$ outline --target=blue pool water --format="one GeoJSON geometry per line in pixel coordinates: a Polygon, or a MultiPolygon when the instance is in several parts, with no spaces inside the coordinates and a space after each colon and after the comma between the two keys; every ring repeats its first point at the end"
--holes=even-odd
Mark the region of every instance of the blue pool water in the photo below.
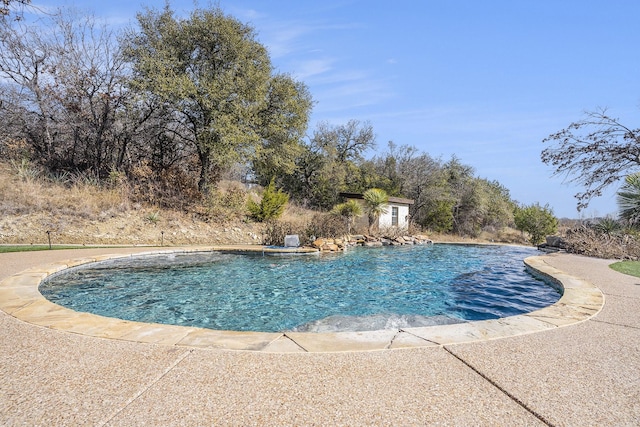
{"type": "Polygon", "coordinates": [[[340,254],[268,256],[229,254],[217,252],[144,256],[93,263],[63,271],[48,278],[40,287],[41,293],[51,301],[71,309],[130,320],[227,330],[252,331],[322,331],[367,330],[421,326],[498,318],[529,312],[554,303],[561,296],[557,290],[526,272],[523,258],[539,253],[535,249],[502,246],[435,245],[424,246],[369,248],[356,248],[340,254]]]}

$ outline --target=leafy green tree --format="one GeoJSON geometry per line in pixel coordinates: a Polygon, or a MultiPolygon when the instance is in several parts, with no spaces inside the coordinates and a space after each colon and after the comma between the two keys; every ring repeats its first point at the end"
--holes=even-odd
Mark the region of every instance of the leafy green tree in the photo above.
{"type": "Polygon", "coordinates": [[[307,88],[303,83],[295,81],[287,75],[278,74],[269,81],[266,104],[259,114],[260,132],[262,139],[257,146],[252,168],[260,185],[266,185],[273,176],[283,177],[292,175],[296,169],[296,160],[302,153],[303,149],[302,140],[307,129],[309,115],[312,107],[312,98],[307,88]]]}
{"type": "Polygon", "coordinates": [[[138,15],[139,32],[128,34],[126,52],[133,65],[134,74],[133,89],[163,104],[169,111],[169,118],[174,124],[173,133],[180,135],[195,149],[200,169],[198,184],[200,191],[204,191],[234,164],[283,144],[287,146],[304,132],[310,101],[305,88],[283,75],[272,75],[272,66],[266,48],[257,41],[254,29],[225,14],[217,7],[210,10],[195,9],[187,19],[178,19],[167,5],[162,12],[152,9],[138,15]],[[305,100],[301,108],[295,100],[305,100]]]}
{"type": "Polygon", "coordinates": [[[361,204],[356,201],[352,199],[346,202],[337,205],[332,209],[331,213],[340,216],[344,218],[347,224],[347,231],[350,235],[352,226],[355,218],[361,216],[363,212],[361,204]]]}
{"type": "Polygon", "coordinates": [[[264,191],[260,203],[257,203],[251,199],[248,202],[247,207],[253,218],[260,222],[278,219],[284,211],[289,198],[289,196],[281,191],[276,189],[274,180],[273,179],[264,191]]]}
{"type": "Polygon", "coordinates": [[[640,222],[640,172],[626,176],[625,182],[617,193],[617,201],[619,209],[619,214],[620,218],[628,222],[632,226],[638,225],[640,222]]]}
{"type": "Polygon", "coordinates": [[[450,200],[444,200],[434,200],[425,206],[425,211],[421,216],[421,224],[426,226],[432,231],[440,233],[452,232],[454,223],[453,212],[454,201],[450,200]]]}
{"type": "Polygon", "coordinates": [[[371,186],[364,187],[363,183],[369,180],[371,171],[364,168],[364,153],[375,146],[375,138],[371,125],[354,120],[350,120],[347,124],[334,126],[324,122],[320,123],[314,131],[308,142],[302,145],[300,153],[295,160],[295,168],[291,175],[278,175],[279,181],[294,200],[305,206],[313,208],[329,209],[339,203],[339,192],[361,192],[371,186]]]}
{"type": "Polygon", "coordinates": [[[487,197],[488,204],[485,217],[483,220],[483,227],[501,228],[513,224],[513,214],[516,204],[511,198],[509,190],[497,181],[490,181],[481,179],[480,182],[487,197]]]}
{"type": "Polygon", "coordinates": [[[453,207],[453,231],[461,235],[466,235],[477,236],[480,232],[482,221],[485,215],[487,207],[486,199],[478,182],[474,175],[474,169],[470,166],[462,164],[457,157],[453,156],[443,167],[450,200],[454,200],[453,207]]]}
{"type": "Polygon", "coordinates": [[[415,147],[405,145],[399,146],[389,140],[387,147],[387,151],[363,164],[372,171],[368,171],[366,182],[363,182],[365,188],[379,188],[385,190],[390,196],[405,196],[415,198],[416,194],[411,194],[416,188],[424,185],[426,177],[432,170],[428,161],[420,155],[415,147]],[[416,181],[421,181],[419,185],[416,181]]]}
{"type": "Polygon", "coordinates": [[[557,232],[558,220],[553,214],[552,210],[546,205],[543,207],[536,203],[526,206],[516,207],[514,214],[514,221],[517,230],[528,233],[530,242],[534,245],[544,242],[546,236],[553,234],[557,232]]]}
{"type": "Polygon", "coordinates": [[[372,233],[378,230],[378,220],[381,215],[387,213],[388,194],[384,190],[373,188],[363,192],[363,197],[365,204],[365,208],[368,215],[369,225],[369,232],[372,233]]]}

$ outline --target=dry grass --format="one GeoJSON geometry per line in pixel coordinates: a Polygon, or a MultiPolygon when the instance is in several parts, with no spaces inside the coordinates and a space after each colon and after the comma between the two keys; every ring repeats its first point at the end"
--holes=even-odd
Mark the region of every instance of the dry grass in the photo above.
{"type": "Polygon", "coordinates": [[[0,164],[0,193],[2,197],[0,204],[0,212],[4,215],[20,215],[31,214],[35,212],[47,212],[53,216],[60,216],[71,215],[86,219],[97,219],[106,215],[125,212],[130,209],[129,201],[119,190],[99,188],[88,183],[79,183],[67,186],[46,180],[39,176],[33,175],[23,176],[18,172],[12,171],[10,166],[6,164],[0,164]]]}
{"type": "MultiPolygon", "coordinates": [[[[27,163],[11,164],[0,162],[0,244],[31,244],[47,242],[47,230],[55,243],[74,244],[154,245],[215,244],[243,243],[248,244],[274,243],[280,245],[284,234],[299,234],[302,240],[316,237],[334,237],[347,233],[344,221],[326,213],[309,210],[290,203],[277,224],[261,224],[250,221],[247,216],[246,202],[249,197],[258,198],[259,188],[247,189],[237,182],[223,180],[203,203],[191,203],[187,209],[169,209],[152,203],[132,200],[136,194],[125,184],[109,187],[100,186],[89,177],[71,176],[48,178],[27,163]]],[[[475,239],[425,233],[435,241],[526,243],[519,232],[507,229],[491,233],[486,232],[475,239]]],[[[415,234],[421,230],[411,230],[415,234]]]]}
{"type": "MultiPolygon", "coordinates": [[[[159,245],[202,244],[259,243],[263,225],[244,221],[242,210],[227,210],[235,215],[226,217],[224,221],[214,221],[192,212],[160,208],[152,204],[132,203],[128,197],[126,187],[108,188],[98,186],[89,179],[51,181],[37,171],[28,171],[24,164],[16,165],[0,163],[0,244],[28,244],[43,243],[47,241],[47,230],[55,243],[84,244],[108,244],[159,245]]],[[[229,200],[227,189],[236,188],[230,183],[221,194],[229,200]]]]}

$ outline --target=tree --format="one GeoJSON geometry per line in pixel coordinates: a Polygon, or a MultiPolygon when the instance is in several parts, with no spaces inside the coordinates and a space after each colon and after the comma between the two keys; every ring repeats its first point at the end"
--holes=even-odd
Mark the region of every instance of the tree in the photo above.
{"type": "MultiPolygon", "coordinates": [[[[2,0],[0,3],[0,19],[3,19],[11,13],[11,6],[17,4],[20,8],[31,3],[31,0],[2,0]]],[[[20,20],[20,14],[15,18],[20,20]]]]}
{"type": "Polygon", "coordinates": [[[553,234],[557,231],[558,221],[547,204],[543,207],[536,203],[526,206],[516,207],[514,214],[514,221],[517,230],[528,233],[530,242],[534,245],[544,242],[546,236],[553,234]]]}
{"type": "Polygon", "coordinates": [[[365,191],[362,187],[363,170],[361,166],[364,152],[373,147],[375,143],[373,131],[371,125],[367,123],[362,124],[356,120],[350,120],[347,124],[343,125],[332,126],[325,122],[319,124],[308,142],[302,146],[299,156],[295,160],[295,169],[291,175],[279,178],[287,191],[291,193],[293,198],[310,207],[328,209],[339,202],[339,192],[358,192],[365,191]]]}
{"type": "Polygon", "coordinates": [[[424,212],[421,214],[419,223],[426,226],[431,230],[440,233],[445,233],[453,230],[454,220],[453,213],[454,201],[443,199],[435,199],[425,206],[424,212]]]}
{"type": "Polygon", "coordinates": [[[625,182],[617,193],[617,201],[619,208],[619,214],[620,218],[627,221],[631,225],[636,225],[640,223],[640,172],[626,176],[625,182]]]}
{"type": "Polygon", "coordinates": [[[352,199],[346,202],[337,205],[332,209],[331,213],[340,216],[344,218],[347,224],[347,231],[350,235],[353,222],[354,218],[362,215],[363,212],[360,203],[352,199]]]}
{"type": "Polygon", "coordinates": [[[482,225],[484,219],[488,210],[488,199],[483,191],[484,188],[477,178],[474,177],[474,171],[473,167],[462,164],[458,158],[454,156],[443,167],[447,185],[449,192],[449,199],[453,201],[453,231],[461,235],[468,235],[475,236],[479,235],[482,225]]]}
{"type": "Polygon", "coordinates": [[[586,208],[592,198],[601,195],[604,189],[640,167],[640,129],[632,129],[620,123],[618,119],[608,116],[605,109],[587,113],[585,119],[571,124],[566,128],[549,136],[542,141],[546,143],[556,144],[543,150],[540,156],[543,162],[555,168],[554,175],[565,175],[569,180],[585,187],[585,191],[576,194],[578,211],[586,208]]]}
{"type": "Polygon", "coordinates": [[[348,161],[354,162],[362,160],[364,152],[375,147],[375,136],[372,125],[369,122],[361,123],[357,120],[352,119],[343,125],[333,126],[326,122],[319,123],[314,135],[314,140],[317,145],[323,148],[328,155],[339,163],[344,163],[348,161]]]}
{"type": "Polygon", "coordinates": [[[282,177],[292,175],[296,168],[296,159],[301,155],[304,148],[301,142],[305,134],[312,105],[312,98],[307,88],[303,83],[293,80],[290,76],[283,74],[277,74],[269,82],[265,107],[258,114],[259,131],[262,138],[256,149],[256,152],[252,167],[258,181],[261,185],[266,185],[273,176],[282,177]]]}
{"type": "Polygon", "coordinates": [[[126,68],[116,41],[116,34],[90,16],[80,16],[72,10],[61,10],[44,18],[45,30],[40,26],[0,19],[0,75],[2,79],[0,95],[0,109],[9,124],[5,129],[14,138],[26,141],[34,160],[55,172],[64,169],[71,171],[89,171],[96,175],[107,175],[112,168],[117,168],[124,158],[122,111],[129,98],[126,88],[126,68]]]}
{"type": "Polygon", "coordinates": [[[482,223],[482,227],[501,228],[513,223],[513,212],[516,205],[511,198],[509,190],[497,181],[491,181],[480,179],[479,181],[486,196],[487,207],[485,216],[482,223]]]}
{"type": "Polygon", "coordinates": [[[138,15],[139,32],[127,36],[127,53],[133,65],[135,89],[165,105],[170,111],[170,118],[175,124],[175,131],[194,147],[200,168],[198,187],[203,192],[234,164],[252,158],[260,149],[260,144],[265,140],[275,144],[288,143],[304,131],[308,109],[308,96],[300,85],[281,75],[272,76],[272,67],[266,48],[257,41],[254,29],[225,14],[217,7],[210,10],[195,9],[187,19],[177,19],[168,5],[162,12],[151,9],[138,15]],[[305,108],[300,108],[292,99],[305,99],[305,108]]]}
{"type": "Polygon", "coordinates": [[[369,232],[372,233],[378,229],[378,220],[381,215],[387,213],[388,194],[384,190],[373,188],[363,192],[363,197],[369,221],[369,232]]]}
{"type": "Polygon", "coordinates": [[[283,213],[288,201],[288,195],[279,190],[276,189],[274,181],[273,179],[264,191],[260,203],[257,203],[250,199],[248,203],[248,208],[253,218],[261,222],[279,218],[283,213]]]}

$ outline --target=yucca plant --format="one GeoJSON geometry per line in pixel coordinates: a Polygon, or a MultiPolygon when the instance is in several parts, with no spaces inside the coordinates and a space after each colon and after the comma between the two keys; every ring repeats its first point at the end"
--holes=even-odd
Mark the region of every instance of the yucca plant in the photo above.
{"type": "Polygon", "coordinates": [[[352,199],[344,203],[339,204],[334,206],[331,212],[332,214],[340,216],[344,218],[347,224],[347,233],[351,235],[351,229],[353,222],[355,218],[362,215],[363,211],[361,205],[357,201],[352,199]]]}
{"type": "Polygon", "coordinates": [[[622,226],[619,221],[608,216],[603,218],[592,227],[597,231],[603,234],[609,235],[613,235],[617,233],[622,230],[622,226]]]}
{"type": "Polygon", "coordinates": [[[145,219],[150,223],[154,225],[154,226],[159,222],[160,218],[160,212],[158,211],[154,212],[152,212],[147,215],[145,219]]]}
{"type": "Polygon", "coordinates": [[[619,217],[627,222],[634,227],[640,223],[640,173],[635,173],[626,177],[625,182],[617,193],[617,201],[619,209],[619,217]]]}
{"type": "Polygon", "coordinates": [[[372,234],[378,230],[378,221],[380,216],[387,213],[388,195],[383,189],[373,188],[363,192],[363,199],[364,199],[369,221],[369,233],[372,234]]]}

